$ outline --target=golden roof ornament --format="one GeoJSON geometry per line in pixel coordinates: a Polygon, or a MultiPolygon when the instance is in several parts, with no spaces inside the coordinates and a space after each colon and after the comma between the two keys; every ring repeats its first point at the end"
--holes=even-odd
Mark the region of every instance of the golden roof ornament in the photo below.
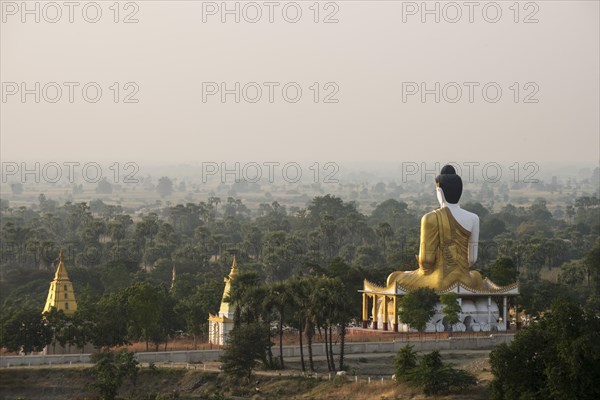
{"type": "Polygon", "coordinates": [[[237,275],[238,271],[237,260],[235,255],[234,254],[231,269],[229,276],[231,278],[236,275],[237,275]]]}

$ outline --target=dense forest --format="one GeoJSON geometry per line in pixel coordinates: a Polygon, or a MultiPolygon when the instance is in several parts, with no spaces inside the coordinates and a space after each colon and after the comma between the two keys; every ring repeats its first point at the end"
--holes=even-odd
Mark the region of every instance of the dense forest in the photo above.
{"type": "MultiPolygon", "coordinates": [[[[88,321],[90,333],[79,333],[80,338],[96,334],[94,341],[97,345],[112,346],[129,341],[164,343],[177,331],[204,338],[208,313],[218,309],[223,287],[223,276],[228,275],[234,254],[242,271],[252,273],[255,281],[274,285],[292,278],[325,276],[342,280],[351,305],[350,316],[359,316],[359,293],[364,278],[382,283],[391,271],[416,269],[421,212],[400,201],[389,198],[377,204],[369,215],[361,213],[355,202],[328,195],[314,197],[305,208],[290,210],[276,201],[260,204],[257,209],[250,210],[240,198],[209,197],[204,201],[164,206],[147,214],[130,212],[117,205],[106,204],[101,200],[61,204],[41,194],[36,205],[12,208],[7,200],[2,200],[0,301],[2,305],[2,345],[11,349],[11,328],[18,319],[39,315],[43,307],[60,249],[64,249],[67,269],[76,291],[79,308],[80,328],[88,321]],[[177,277],[171,288],[174,268],[177,277]]],[[[580,196],[558,217],[549,211],[544,200],[539,197],[526,206],[507,204],[494,213],[478,202],[465,202],[462,207],[479,215],[481,223],[479,259],[474,267],[501,284],[508,268],[515,268],[519,276],[522,294],[517,302],[530,316],[540,315],[558,295],[567,294],[579,303],[598,306],[600,207],[597,196],[580,196]],[[544,279],[548,271],[560,271],[552,279],[544,279]]]]}

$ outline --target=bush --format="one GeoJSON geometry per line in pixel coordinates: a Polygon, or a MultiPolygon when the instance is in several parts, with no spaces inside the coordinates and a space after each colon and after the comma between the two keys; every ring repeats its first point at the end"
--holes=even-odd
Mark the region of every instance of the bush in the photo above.
{"type": "Polygon", "coordinates": [[[399,382],[405,381],[406,378],[410,373],[417,365],[417,357],[412,345],[407,344],[399,350],[394,359],[394,363],[396,380],[399,382]]]}
{"type": "Polygon", "coordinates": [[[554,303],[550,313],[545,314],[540,321],[519,332],[510,344],[503,344],[495,348],[490,355],[490,362],[494,378],[490,385],[490,398],[494,400],[515,399],[583,400],[600,398],[600,388],[597,384],[600,380],[600,319],[596,313],[583,310],[575,303],[570,300],[563,299],[554,303]]]}
{"type": "Polygon", "coordinates": [[[265,362],[267,349],[270,344],[265,338],[265,327],[259,323],[252,323],[250,324],[241,324],[233,329],[230,333],[224,353],[220,358],[222,362],[222,369],[226,374],[238,377],[245,377],[249,380],[253,369],[257,366],[260,361],[265,362]]]}
{"type": "Polygon", "coordinates": [[[119,389],[125,378],[130,378],[135,386],[139,366],[134,353],[123,349],[120,353],[106,352],[97,353],[92,355],[92,360],[95,364],[92,370],[95,381],[91,386],[98,390],[103,400],[111,400],[115,399],[119,389]]]}
{"type": "Polygon", "coordinates": [[[407,345],[399,350],[394,361],[397,383],[404,382],[409,386],[422,389],[425,395],[443,394],[458,390],[463,390],[478,383],[475,376],[464,370],[456,369],[450,364],[445,365],[442,361],[439,351],[435,351],[428,354],[424,355],[420,363],[417,363],[417,358],[412,346],[407,345]]]}

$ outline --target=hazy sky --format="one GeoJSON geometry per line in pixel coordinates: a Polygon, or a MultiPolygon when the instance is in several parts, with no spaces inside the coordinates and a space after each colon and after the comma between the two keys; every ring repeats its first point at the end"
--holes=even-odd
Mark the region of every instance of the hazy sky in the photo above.
{"type": "Polygon", "coordinates": [[[69,23],[69,8],[59,1],[60,10],[43,2],[27,1],[29,8],[40,7],[40,22],[22,11],[22,2],[2,1],[0,76],[2,83],[0,120],[2,161],[129,161],[167,163],[241,160],[326,161],[341,162],[445,160],[472,161],[599,162],[599,108],[599,1],[549,1],[521,2],[517,12],[513,1],[479,2],[471,10],[461,1],[445,7],[446,2],[427,2],[429,9],[440,8],[438,24],[433,13],[422,15],[421,2],[381,1],[348,1],[320,2],[318,17],[312,1],[257,3],[227,1],[229,9],[240,8],[240,23],[234,21],[235,15],[221,15],[222,2],[182,1],[150,1],[120,2],[118,17],[112,1],[80,2],[73,10],[73,23],[69,23]],[[221,82],[231,91],[222,102],[221,82]],[[97,86],[103,91],[99,101],[92,103],[97,86]],[[239,103],[235,103],[235,83],[240,82],[239,103]],[[103,12],[97,23],[86,22],[95,19],[97,8],[103,12]],[[299,8],[302,14],[297,23],[287,22],[295,19],[299,8]],[[122,23],[127,15],[138,23],[122,23]],[[60,87],[63,96],[52,104],[60,87]],[[69,87],[73,88],[73,103],[69,102],[69,87]],[[294,104],[297,87],[303,92],[294,104]],[[139,102],[126,104],[126,95],[139,102]],[[323,23],[326,16],[338,22],[323,23]],[[87,101],[81,90],[87,84],[87,101]],[[429,90],[423,101],[420,90],[429,90]],[[21,98],[23,88],[32,92],[21,98]],[[263,16],[253,24],[259,10],[263,16]],[[263,95],[257,100],[257,86],[263,95]],[[271,87],[274,101],[268,101],[271,87]],[[270,9],[275,22],[269,22],[270,9]]]}

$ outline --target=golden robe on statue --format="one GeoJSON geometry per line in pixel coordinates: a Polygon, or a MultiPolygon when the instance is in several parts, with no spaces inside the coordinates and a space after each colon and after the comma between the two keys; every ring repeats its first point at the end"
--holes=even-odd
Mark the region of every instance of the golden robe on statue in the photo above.
{"type": "Polygon", "coordinates": [[[482,289],[483,283],[481,275],[478,271],[470,271],[469,260],[469,241],[471,233],[459,224],[454,217],[448,207],[442,207],[423,216],[421,221],[420,250],[417,257],[419,268],[413,271],[397,271],[389,275],[387,281],[388,285],[395,281],[406,289],[428,287],[439,290],[447,288],[457,282],[461,282],[465,286],[477,290],[482,289]]]}

